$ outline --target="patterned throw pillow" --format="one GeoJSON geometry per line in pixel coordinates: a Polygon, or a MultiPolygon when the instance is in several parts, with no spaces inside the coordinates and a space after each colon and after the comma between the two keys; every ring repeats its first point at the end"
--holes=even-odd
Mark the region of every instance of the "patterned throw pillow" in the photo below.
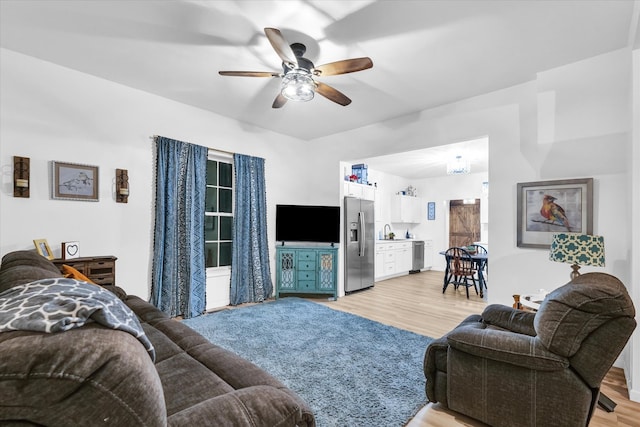
{"type": "Polygon", "coordinates": [[[97,284],[87,277],[82,273],[73,267],[65,264],[63,264],[62,267],[62,271],[65,278],[70,278],[96,285],[97,284]]]}

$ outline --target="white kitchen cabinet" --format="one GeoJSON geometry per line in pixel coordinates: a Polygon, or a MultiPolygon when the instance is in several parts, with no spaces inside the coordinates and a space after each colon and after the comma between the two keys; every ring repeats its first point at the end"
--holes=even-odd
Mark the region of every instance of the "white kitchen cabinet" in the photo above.
{"type": "Polygon", "coordinates": [[[407,274],[412,269],[412,241],[390,241],[378,242],[376,245],[375,270],[375,279],[377,280],[407,274]]]}
{"type": "Polygon", "coordinates": [[[393,195],[391,202],[391,222],[398,223],[420,223],[425,215],[423,215],[423,206],[422,199],[415,197],[403,195],[393,195]]]}
{"type": "Polygon", "coordinates": [[[432,269],[433,265],[434,258],[433,247],[433,241],[431,240],[425,240],[424,243],[425,243],[424,248],[424,268],[427,269],[432,269]]]}
{"type": "Polygon", "coordinates": [[[372,186],[368,185],[363,185],[362,192],[362,198],[366,200],[368,200],[375,201],[376,197],[376,188],[372,186]]]}
{"type": "Polygon", "coordinates": [[[396,250],[385,250],[384,253],[383,276],[387,276],[395,274],[396,270],[396,250]]]}
{"type": "Polygon", "coordinates": [[[375,274],[374,276],[376,280],[380,278],[394,274],[395,270],[395,253],[392,248],[394,247],[392,243],[376,243],[375,270],[375,274]]]}
{"type": "Polygon", "coordinates": [[[346,196],[360,198],[362,197],[362,185],[360,184],[349,182],[344,182],[344,196],[346,196]]]}
{"type": "Polygon", "coordinates": [[[413,247],[412,242],[399,244],[401,247],[397,249],[396,264],[396,271],[404,273],[407,272],[407,273],[412,269],[413,247]]]}
{"type": "Polygon", "coordinates": [[[344,182],[344,196],[347,196],[359,198],[366,200],[375,200],[375,187],[358,183],[352,182],[344,182]]]}
{"type": "Polygon", "coordinates": [[[375,252],[374,275],[375,279],[384,276],[384,252],[382,248],[379,244],[375,244],[375,252]]]}

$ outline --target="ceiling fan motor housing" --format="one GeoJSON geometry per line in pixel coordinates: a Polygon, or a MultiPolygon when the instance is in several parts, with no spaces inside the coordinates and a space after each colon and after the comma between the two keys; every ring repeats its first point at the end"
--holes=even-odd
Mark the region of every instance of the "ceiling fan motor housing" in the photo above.
{"type": "MultiPolygon", "coordinates": [[[[306,46],[301,43],[294,43],[290,45],[291,49],[296,57],[298,64],[298,68],[301,68],[310,71],[314,68],[313,62],[303,57],[303,56],[306,51],[306,46]]],[[[285,75],[292,69],[287,66],[287,64],[283,62],[283,68],[285,75]]]]}

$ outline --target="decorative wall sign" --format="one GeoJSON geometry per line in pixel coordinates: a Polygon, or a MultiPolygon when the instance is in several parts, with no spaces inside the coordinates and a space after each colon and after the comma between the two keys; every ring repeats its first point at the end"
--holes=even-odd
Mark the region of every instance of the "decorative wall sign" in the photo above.
{"type": "Polygon", "coordinates": [[[80,257],[80,245],[78,241],[71,242],[62,242],[62,259],[71,259],[80,257]]]}
{"type": "Polygon", "coordinates": [[[593,230],[593,178],[581,179],[517,183],[517,247],[549,248],[554,233],[571,233],[592,234],[593,230]]]}
{"type": "Polygon", "coordinates": [[[430,220],[435,220],[435,202],[428,202],[427,205],[427,219],[430,220]]]}
{"type": "Polygon", "coordinates": [[[55,199],[69,200],[98,201],[99,178],[98,175],[99,170],[97,166],[52,161],[52,198],[55,199]]]}

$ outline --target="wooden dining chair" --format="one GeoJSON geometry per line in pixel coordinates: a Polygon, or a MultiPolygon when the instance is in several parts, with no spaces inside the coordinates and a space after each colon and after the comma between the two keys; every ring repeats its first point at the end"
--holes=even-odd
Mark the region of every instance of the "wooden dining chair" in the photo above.
{"type": "Polygon", "coordinates": [[[478,293],[477,283],[475,276],[477,273],[476,265],[469,253],[466,249],[458,247],[452,247],[447,250],[445,254],[447,265],[445,283],[443,290],[444,293],[448,284],[453,284],[456,291],[459,286],[465,286],[467,298],[469,298],[469,287],[473,286],[477,295],[478,293]]]}
{"type": "MultiPolygon", "coordinates": [[[[480,286],[484,286],[485,289],[487,289],[486,281],[488,273],[488,259],[481,261],[477,261],[477,266],[478,270],[482,270],[483,273],[481,283],[479,283],[480,286]]],[[[484,254],[488,253],[487,249],[483,246],[476,244],[472,244],[467,247],[470,253],[484,254]]],[[[479,278],[480,280],[480,275],[479,278]]]]}

